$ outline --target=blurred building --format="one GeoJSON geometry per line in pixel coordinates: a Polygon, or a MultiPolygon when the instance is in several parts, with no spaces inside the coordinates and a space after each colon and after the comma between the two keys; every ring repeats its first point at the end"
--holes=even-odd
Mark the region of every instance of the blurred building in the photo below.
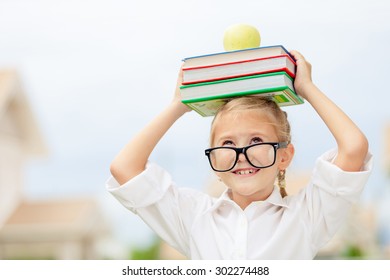
{"type": "Polygon", "coordinates": [[[0,73],[0,227],[11,213],[17,208],[23,198],[23,169],[25,161],[32,157],[46,154],[47,150],[25,96],[22,91],[16,72],[9,70],[2,70],[0,73]]]}
{"type": "Polygon", "coordinates": [[[97,204],[93,199],[85,198],[32,201],[25,197],[23,190],[23,171],[26,161],[33,157],[46,155],[47,151],[44,141],[24,93],[16,72],[11,70],[0,70],[0,259],[99,259],[109,257],[104,255],[98,248],[107,237],[109,230],[97,204]]]}
{"type": "Polygon", "coordinates": [[[388,178],[390,178],[390,123],[388,123],[384,130],[384,168],[388,178]]]}
{"type": "Polygon", "coordinates": [[[100,249],[100,241],[105,239],[108,232],[107,226],[99,211],[99,207],[93,199],[62,199],[60,200],[32,201],[22,201],[15,210],[8,218],[0,231],[0,259],[98,259],[105,258],[100,249]]]}
{"type": "Polygon", "coordinates": [[[383,157],[384,161],[383,170],[386,176],[386,184],[383,193],[381,193],[382,200],[378,208],[378,215],[381,223],[379,230],[379,236],[382,249],[382,254],[385,259],[390,259],[390,123],[387,124],[384,130],[384,150],[383,157]]]}

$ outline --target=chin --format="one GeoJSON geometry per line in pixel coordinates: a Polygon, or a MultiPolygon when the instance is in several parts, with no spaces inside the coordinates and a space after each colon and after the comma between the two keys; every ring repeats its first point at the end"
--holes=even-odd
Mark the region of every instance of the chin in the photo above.
{"type": "Polygon", "coordinates": [[[235,187],[231,188],[232,192],[235,193],[239,194],[241,196],[250,196],[257,195],[264,192],[266,190],[262,189],[254,189],[251,187],[247,187],[244,185],[239,186],[241,187],[235,187]]]}
{"type": "Polygon", "coordinates": [[[272,183],[268,186],[270,187],[262,185],[257,179],[255,182],[226,182],[229,187],[233,193],[235,193],[238,195],[248,197],[254,196],[257,197],[262,197],[267,196],[272,192],[273,188],[273,183],[272,183]]]}

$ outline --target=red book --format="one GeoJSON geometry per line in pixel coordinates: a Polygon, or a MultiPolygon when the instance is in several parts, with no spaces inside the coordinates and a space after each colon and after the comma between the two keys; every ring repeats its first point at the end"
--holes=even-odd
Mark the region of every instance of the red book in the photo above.
{"type": "Polygon", "coordinates": [[[197,66],[186,66],[186,59],[183,68],[183,85],[206,82],[228,79],[261,74],[283,71],[287,73],[291,78],[295,78],[295,70],[296,66],[295,61],[291,58],[289,54],[285,53],[280,55],[263,57],[240,60],[232,60],[227,62],[197,66]]]}

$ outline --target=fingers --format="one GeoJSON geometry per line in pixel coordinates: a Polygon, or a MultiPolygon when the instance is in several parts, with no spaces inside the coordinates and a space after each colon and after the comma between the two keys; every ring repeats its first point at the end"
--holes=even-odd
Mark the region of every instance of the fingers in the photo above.
{"type": "Polygon", "coordinates": [[[290,51],[290,53],[293,57],[295,60],[298,66],[299,65],[305,65],[310,69],[311,69],[311,65],[305,58],[301,53],[295,50],[291,50],[293,51],[290,51]]]}
{"type": "Polygon", "coordinates": [[[183,63],[180,68],[179,71],[177,79],[177,84],[180,84],[181,85],[183,78],[183,69],[184,63],[183,63]]]}
{"type": "Polygon", "coordinates": [[[293,51],[290,51],[290,55],[291,54],[297,62],[298,61],[300,60],[305,61],[305,59],[303,55],[299,52],[295,50],[291,50],[293,51]]]}

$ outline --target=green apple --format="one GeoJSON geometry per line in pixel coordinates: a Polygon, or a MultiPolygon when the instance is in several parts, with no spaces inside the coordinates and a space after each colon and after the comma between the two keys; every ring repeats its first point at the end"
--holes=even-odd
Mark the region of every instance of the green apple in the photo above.
{"type": "Polygon", "coordinates": [[[255,48],[260,46],[260,42],[261,40],[259,31],[254,27],[250,25],[246,24],[237,24],[231,26],[225,30],[223,41],[225,51],[231,51],[250,48],[255,48]]]}

